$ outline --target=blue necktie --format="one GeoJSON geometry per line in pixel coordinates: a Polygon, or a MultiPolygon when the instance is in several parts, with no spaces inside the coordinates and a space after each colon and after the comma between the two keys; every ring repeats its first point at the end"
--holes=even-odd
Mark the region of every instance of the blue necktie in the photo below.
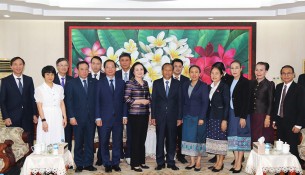
{"type": "Polygon", "coordinates": [[[84,86],[84,88],[87,95],[88,92],[88,86],[86,80],[83,80],[84,86]]]}
{"type": "Polygon", "coordinates": [[[166,81],[166,97],[168,97],[169,91],[169,84],[168,86],[169,82],[170,81],[166,81]]]}
{"type": "Polygon", "coordinates": [[[22,95],[23,89],[23,87],[21,82],[21,78],[16,78],[19,80],[18,87],[19,90],[22,95]]]}
{"type": "Polygon", "coordinates": [[[61,78],[62,82],[61,80],[61,85],[64,89],[65,84],[65,80],[64,82],[65,78],[61,78]]]}
{"type": "Polygon", "coordinates": [[[112,96],[114,93],[115,89],[114,88],[113,79],[111,79],[110,82],[110,88],[112,92],[112,96]]]}

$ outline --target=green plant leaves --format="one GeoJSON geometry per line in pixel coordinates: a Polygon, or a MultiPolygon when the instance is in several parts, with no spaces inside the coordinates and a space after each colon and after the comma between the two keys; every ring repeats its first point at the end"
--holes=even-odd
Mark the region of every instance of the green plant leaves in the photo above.
{"type": "Polygon", "coordinates": [[[81,31],[77,29],[73,29],[72,32],[72,42],[76,50],[80,56],[84,59],[86,56],[82,53],[81,49],[84,48],[91,48],[92,46],[88,41],[84,35],[80,32],[81,31]]]}

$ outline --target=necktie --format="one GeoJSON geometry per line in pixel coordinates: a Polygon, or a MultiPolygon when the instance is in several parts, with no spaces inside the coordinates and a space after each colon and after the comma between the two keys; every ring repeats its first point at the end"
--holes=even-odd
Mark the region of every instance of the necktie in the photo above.
{"type": "Polygon", "coordinates": [[[174,79],[179,80],[178,77],[174,76],[174,79]]]}
{"type": "Polygon", "coordinates": [[[88,87],[87,82],[88,81],[84,80],[83,79],[84,87],[86,94],[88,93],[88,87]]]}
{"type": "Polygon", "coordinates": [[[124,81],[127,82],[128,80],[128,75],[127,77],[128,73],[124,73],[124,81]]]}
{"type": "Polygon", "coordinates": [[[21,82],[21,78],[16,78],[19,80],[18,87],[19,90],[22,95],[23,89],[23,87],[21,82]]]}
{"type": "Polygon", "coordinates": [[[65,78],[61,78],[61,85],[64,89],[65,83],[65,78]]]}
{"type": "Polygon", "coordinates": [[[97,74],[94,74],[94,78],[97,79],[97,74]]]}
{"type": "Polygon", "coordinates": [[[283,118],[284,116],[283,111],[283,107],[286,94],[286,90],[287,86],[285,84],[284,87],[282,94],[280,106],[280,117],[283,118]]]}
{"type": "Polygon", "coordinates": [[[114,89],[115,91],[114,87],[113,80],[112,78],[110,81],[110,88],[112,92],[113,95],[114,93],[114,89]]]}
{"type": "Polygon", "coordinates": [[[166,81],[166,97],[168,97],[169,91],[169,84],[168,86],[169,82],[170,81],[166,81]]]}

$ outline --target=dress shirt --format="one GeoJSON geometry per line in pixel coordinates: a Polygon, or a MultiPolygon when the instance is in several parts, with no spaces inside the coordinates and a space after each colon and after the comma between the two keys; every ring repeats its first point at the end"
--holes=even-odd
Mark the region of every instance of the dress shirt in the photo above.
{"type": "Polygon", "coordinates": [[[17,85],[18,88],[19,86],[19,80],[16,78],[22,78],[20,80],[23,87],[24,85],[23,80],[23,76],[22,75],[19,77],[14,74],[13,75],[13,76],[17,85]]]}
{"type": "Polygon", "coordinates": [[[220,83],[220,80],[217,84],[216,86],[214,83],[214,82],[210,85],[211,87],[210,94],[209,92],[209,96],[210,102],[212,98],[214,93],[218,87],[220,83]]]}
{"type": "Polygon", "coordinates": [[[165,90],[167,85],[166,82],[166,81],[170,82],[168,84],[169,89],[170,88],[171,82],[171,78],[168,80],[167,80],[164,78],[163,77],[164,85],[165,90]]]}
{"type": "Polygon", "coordinates": [[[177,76],[176,75],[173,74],[173,78],[176,79],[176,76],[178,81],[179,80],[180,82],[181,74],[177,76]]]}
{"type": "Polygon", "coordinates": [[[62,78],[64,78],[64,84],[66,84],[66,76],[61,76],[59,73],[57,74],[59,79],[60,85],[62,82],[62,78]]]}
{"type": "Polygon", "coordinates": [[[107,76],[106,77],[108,81],[110,87],[111,81],[109,80],[114,80],[112,81],[114,88],[115,91],[115,76],[112,77],[114,78],[111,78],[107,76]]]}
{"type": "Polygon", "coordinates": [[[127,77],[129,81],[130,69],[126,72],[124,72],[123,68],[122,71],[122,78],[124,81],[125,73],[127,73],[127,77]]]}
{"type": "Polygon", "coordinates": [[[97,78],[95,79],[99,80],[100,78],[100,76],[101,72],[94,73],[92,70],[91,74],[92,78],[97,78]],[[97,74],[97,76],[95,77],[95,74],[97,74]]]}

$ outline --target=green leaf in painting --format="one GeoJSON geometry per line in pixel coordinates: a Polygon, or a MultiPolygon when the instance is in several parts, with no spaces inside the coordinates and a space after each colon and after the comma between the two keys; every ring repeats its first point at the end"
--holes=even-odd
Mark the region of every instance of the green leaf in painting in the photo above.
{"type": "Polygon", "coordinates": [[[183,39],[185,38],[182,38],[184,33],[184,30],[169,30],[168,35],[169,36],[173,35],[177,37],[178,40],[183,39]]]}
{"type": "Polygon", "coordinates": [[[190,49],[193,50],[194,50],[195,46],[197,46],[197,45],[199,38],[199,30],[185,30],[183,34],[182,39],[187,38],[188,40],[187,39],[187,44],[188,44],[190,49]]]}
{"type": "Polygon", "coordinates": [[[217,52],[219,44],[223,46],[227,43],[228,37],[229,39],[230,30],[200,30],[200,32],[201,36],[205,35],[205,40],[201,42],[199,46],[202,46],[204,48],[206,47],[208,43],[212,43],[212,44],[214,47],[214,51],[217,52]]]}
{"type": "Polygon", "coordinates": [[[102,47],[106,49],[110,47],[111,45],[109,41],[109,38],[107,36],[105,31],[107,30],[97,30],[97,34],[102,47]]]}
{"type": "Polygon", "coordinates": [[[97,41],[98,41],[97,33],[96,29],[79,29],[79,30],[91,45],[92,45],[97,41]]]}
{"type": "Polygon", "coordinates": [[[135,43],[138,43],[138,36],[137,38],[138,34],[138,30],[123,30],[124,33],[128,41],[130,39],[134,40],[135,43]]]}
{"type": "Polygon", "coordinates": [[[225,46],[224,45],[225,50],[233,40],[240,35],[248,31],[246,30],[234,30],[232,31],[231,31],[227,42],[225,46]]]}
{"type": "Polygon", "coordinates": [[[128,42],[129,39],[127,39],[123,31],[121,30],[108,30],[109,34],[108,37],[109,35],[110,42],[115,51],[121,48],[124,48],[124,42],[128,42]]]}
{"type": "Polygon", "coordinates": [[[147,40],[148,35],[149,36],[153,36],[153,30],[139,30],[138,35],[138,41],[140,41],[144,43],[146,45],[150,44],[149,43],[147,40]]]}
{"type": "Polygon", "coordinates": [[[72,29],[72,41],[73,45],[80,56],[84,59],[86,56],[82,53],[81,49],[84,48],[91,48],[92,46],[86,39],[82,33],[77,29],[72,29]]]}
{"type": "Polygon", "coordinates": [[[248,53],[248,44],[249,40],[248,33],[243,33],[234,39],[227,48],[226,50],[232,49],[232,48],[236,49],[236,52],[234,57],[235,59],[240,61],[245,67],[246,65],[245,70],[249,69],[248,68],[248,64],[247,64],[249,56],[248,53]]]}

